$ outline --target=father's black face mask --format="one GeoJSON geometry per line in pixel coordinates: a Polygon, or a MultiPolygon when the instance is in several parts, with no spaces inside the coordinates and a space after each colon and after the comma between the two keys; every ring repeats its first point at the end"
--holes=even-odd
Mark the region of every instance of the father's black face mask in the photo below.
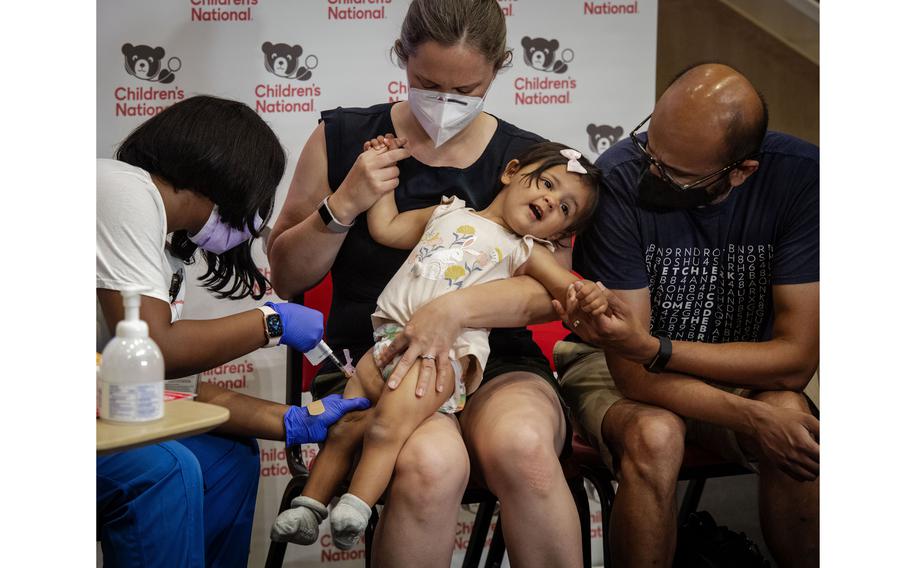
{"type": "Polygon", "coordinates": [[[677,209],[687,209],[705,205],[714,200],[721,192],[708,190],[717,183],[706,186],[691,188],[680,191],[661,178],[650,173],[650,164],[645,162],[642,168],[637,185],[639,203],[643,208],[668,210],[677,209]]]}

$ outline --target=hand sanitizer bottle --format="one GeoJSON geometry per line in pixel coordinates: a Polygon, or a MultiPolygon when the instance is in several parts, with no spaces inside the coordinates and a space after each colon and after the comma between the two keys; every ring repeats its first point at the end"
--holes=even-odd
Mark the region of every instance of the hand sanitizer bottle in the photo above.
{"type": "Polygon", "coordinates": [[[124,319],[117,324],[115,337],[106,345],[102,354],[101,373],[101,419],[123,422],[143,422],[162,418],[164,411],[164,361],[159,348],[149,336],[147,323],[138,318],[141,300],[140,289],[128,289],[121,291],[124,303],[124,319]]]}

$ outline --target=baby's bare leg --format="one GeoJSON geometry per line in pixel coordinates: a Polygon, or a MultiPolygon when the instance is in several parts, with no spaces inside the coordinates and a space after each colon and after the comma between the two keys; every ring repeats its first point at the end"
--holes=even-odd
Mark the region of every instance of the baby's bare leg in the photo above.
{"type": "MultiPolygon", "coordinates": [[[[303,491],[303,496],[309,497],[323,504],[328,503],[335,495],[350,470],[354,456],[361,445],[366,428],[369,424],[374,407],[364,411],[350,412],[330,428],[325,445],[319,452],[311,470],[311,474],[303,491]]],[[[375,405],[383,386],[383,382],[370,351],[359,360],[355,373],[348,382],[344,392],[344,398],[363,396],[371,400],[375,405]]]]}
{"type": "Polygon", "coordinates": [[[420,360],[409,369],[401,384],[395,390],[385,389],[376,406],[365,434],[363,452],[354,474],[349,491],[341,499],[331,515],[333,539],[336,546],[343,549],[350,549],[360,537],[370,517],[370,510],[385,490],[392,476],[394,466],[403,445],[419,425],[436,411],[453,394],[454,385],[450,383],[445,391],[440,393],[431,388],[423,397],[417,398],[415,393],[420,364],[436,364],[420,360]]]}
{"type": "Polygon", "coordinates": [[[401,448],[419,424],[434,413],[452,395],[454,387],[450,383],[447,390],[441,393],[431,390],[421,398],[415,396],[416,384],[421,360],[410,369],[401,385],[394,390],[385,389],[375,407],[375,411],[370,418],[371,423],[365,433],[363,454],[355,471],[350,487],[350,491],[372,506],[379,498],[390,481],[396,460],[401,448]]]}
{"type": "MultiPolygon", "coordinates": [[[[374,409],[358,412],[350,412],[331,428],[325,445],[318,455],[302,495],[291,501],[291,508],[279,514],[272,529],[272,540],[289,541],[304,545],[312,544],[318,539],[320,523],[328,516],[326,505],[336,493],[349,470],[355,454],[361,443],[366,426],[370,423],[368,417],[374,409]]],[[[378,399],[382,386],[382,381],[373,361],[372,354],[368,353],[358,363],[357,371],[345,387],[345,398],[364,396],[374,402],[378,399]]]]}

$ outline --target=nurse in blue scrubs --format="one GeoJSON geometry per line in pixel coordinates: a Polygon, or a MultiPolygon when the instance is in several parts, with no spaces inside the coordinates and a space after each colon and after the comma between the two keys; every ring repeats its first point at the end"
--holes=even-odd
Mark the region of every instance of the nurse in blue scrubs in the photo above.
{"type": "MultiPolygon", "coordinates": [[[[163,354],[167,378],[183,377],[209,370],[260,348],[284,345],[306,352],[323,337],[322,314],[297,304],[267,302],[261,307],[211,320],[181,319],[185,291],[184,266],[201,257],[208,266],[201,283],[220,298],[261,298],[270,285],[252,260],[251,245],[273,212],[276,188],[284,173],[286,158],[277,137],[256,113],[240,102],[198,95],[178,102],[142,124],[122,142],[113,160],[98,160],[96,207],[96,348],[100,353],[123,314],[120,290],[139,287],[144,290],[139,314],[163,354]]],[[[205,382],[198,383],[197,400],[229,408],[231,419],[212,433],[148,446],[97,458],[97,527],[106,566],[165,567],[246,566],[259,476],[259,453],[255,438],[285,441],[289,445],[323,441],[329,426],[347,412],[369,407],[367,399],[322,398],[324,412],[311,416],[307,409],[254,398],[205,382]]]]}

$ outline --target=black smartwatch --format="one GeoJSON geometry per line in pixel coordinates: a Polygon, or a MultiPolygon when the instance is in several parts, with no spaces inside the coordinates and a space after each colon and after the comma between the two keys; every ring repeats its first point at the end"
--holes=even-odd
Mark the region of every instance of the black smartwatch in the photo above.
{"type": "Polygon", "coordinates": [[[344,224],[337,220],[328,205],[328,201],[329,197],[326,197],[321,203],[318,209],[319,214],[323,222],[328,229],[330,231],[334,233],[345,233],[353,226],[353,222],[350,224],[344,224]]]}
{"type": "Polygon", "coordinates": [[[655,332],[653,335],[659,339],[660,346],[658,352],[650,362],[644,365],[645,370],[651,373],[660,373],[664,370],[670,359],[672,354],[672,342],[667,336],[665,332],[655,332]]]}

